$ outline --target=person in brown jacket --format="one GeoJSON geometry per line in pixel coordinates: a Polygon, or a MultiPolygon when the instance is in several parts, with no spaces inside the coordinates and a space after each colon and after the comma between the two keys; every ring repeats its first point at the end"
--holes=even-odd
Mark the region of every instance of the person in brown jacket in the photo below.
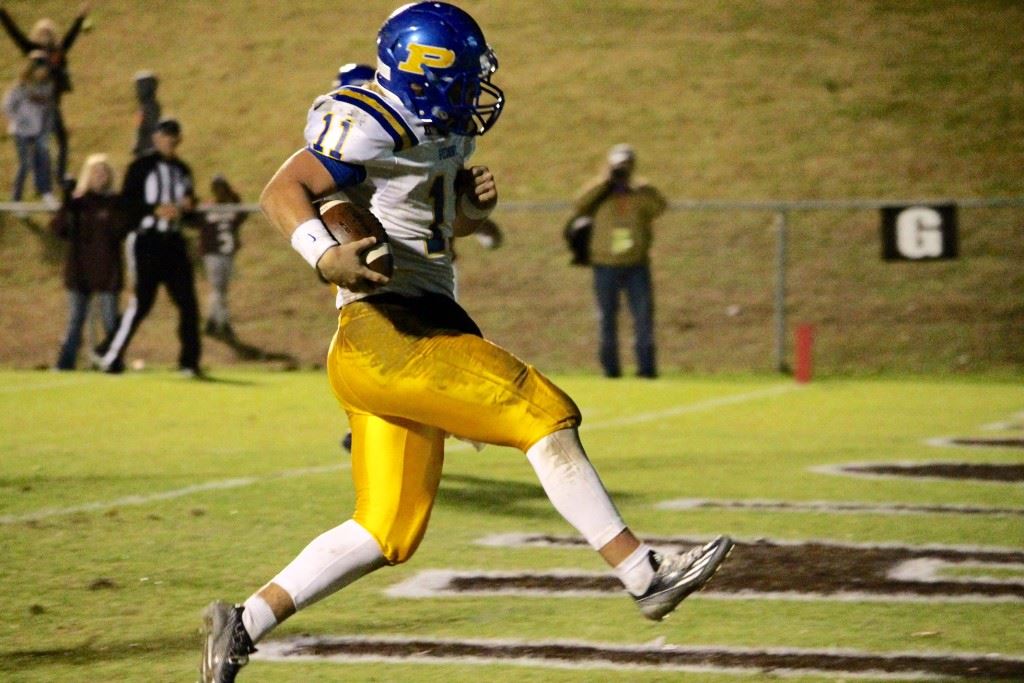
{"type": "Polygon", "coordinates": [[[109,335],[115,328],[118,316],[118,297],[124,283],[121,246],[129,229],[116,192],[114,172],[105,154],[92,154],[85,161],[74,191],[54,216],[51,226],[57,236],[69,242],[64,271],[64,284],[68,291],[70,312],[67,330],[59,354],[56,370],[74,370],[91,297],[97,299],[105,332],[109,335]]]}
{"type": "Polygon", "coordinates": [[[636,374],[640,377],[653,378],[657,376],[654,331],[654,302],[649,257],[653,236],[652,222],[666,210],[667,202],[658,190],[645,182],[634,180],[635,153],[631,145],[619,144],[611,148],[608,155],[606,172],[583,189],[576,201],[574,219],[582,217],[593,220],[589,248],[589,261],[593,270],[595,291],[600,321],[600,342],[599,359],[606,377],[621,377],[617,328],[620,292],[624,291],[633,317],[637,365],[636,374]]]}

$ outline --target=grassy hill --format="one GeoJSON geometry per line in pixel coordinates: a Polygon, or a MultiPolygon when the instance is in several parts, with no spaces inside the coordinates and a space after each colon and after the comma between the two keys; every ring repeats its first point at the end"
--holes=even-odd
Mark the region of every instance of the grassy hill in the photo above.
{"type": "MultiPolygon", "coordinates": [[[[741,2],[492,0],[462,3],[479,19],[501,62],[497,79],[509,101],[499,125],[479,143],[478,160],[494,168],[504,201],[565,200],[597,170],[609,145],[628,140],[638,148],[640,171],[672,198],[761,199],[1024,196],[1024,7],[1015,2],[741,2]]],[[[123,168],[134,140],[132,74],[143,68],[158,72],[163,109],[183,120],[186,140],[182,150],[204,188],[214,172],[227,173],[251,202],[281,161],[300,144],[305,110],[344,61],[373,61],[375,29],[398,2],[140,2],[95,2],[92,30],[81,37],[70,58],[76,89],[64,102],[72,133],[73,169],[92,151],[108,151],[123,168]]],[[[817,365],[822,372],[925,371],[1018,372],[1024,364],[1024,209],[963,210],[960,260],[941,264],[883,264],[874,211],[824,211],[791,216],[789,319],[818,325],[817,365]]],[[[769,213],[672,213],[659,222],[655,263],[661,361],[667,371],[738,371],[772,369],[773,232],[769,213]]],[[[470,239],[460,249],[461,298],[490,336],[547,369],[595,369],[595,332],[588,271],[569,268],[558,234],[566,212],[505,210],[495,215],[509,235],[505,249],[485,253],[470,239]]],[[[246,224],[233,305],[238,333],[249,343],[311,363],[321,359],[334,323],[330,296],[260,217],[246,224]]],[[[64,322],[65,298],[59,281],[59,247],[45,236],[42,215],[32,225],[5,219],[0,232],[0,364],[21,367],[52,363],[64,322]]],[[[177,356],[170,306],[163,297],[133,344],[133,356],[168,364],[177,356]]],[[[22,26],[43,15],[68,24],[74,8],[64,1],[36,0],[4,3],[22,26]]],[[[14,170],[13,142],[0,144],[0,188],[9,188],[14,170]]],[[[205,361],[214,366],[236,361],[232,351],[209,341],[205,361]]],[[[0,51],[0,73],[13,74],[19,61],[10,43],[0,51]]]]}

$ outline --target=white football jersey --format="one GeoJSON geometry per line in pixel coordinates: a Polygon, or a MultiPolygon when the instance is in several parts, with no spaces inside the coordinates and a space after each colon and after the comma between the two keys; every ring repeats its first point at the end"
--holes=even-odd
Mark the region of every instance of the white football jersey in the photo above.
{"type": "MultiPolygon", "coordinates": [[[[395,266],[391,282],[373,292],[392,292],[411,297],[432,291],[454,298],[454,282],[450,244],[453,235],[456,201],[454,184],[456,175],[476,148],[473,137],[457,135],[439,135],[427,131],[417,117],[402,105],[398,98],[375,84],[366,87],[346,86],[317,98],[308,113],[305,136],[309,150],[323,159],[326,166],[338,162],[364,167],[367,176],[361,183],[340,188],[348,200],[368,208],[379,218],[390,238],[395,266]]],[[[338,307],[368,295],[340,288],[337,299],[338,307]]]]}

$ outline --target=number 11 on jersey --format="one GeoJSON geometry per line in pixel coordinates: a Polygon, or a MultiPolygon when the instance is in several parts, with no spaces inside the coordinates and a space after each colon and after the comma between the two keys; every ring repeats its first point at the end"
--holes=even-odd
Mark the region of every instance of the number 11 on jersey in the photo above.
{"type": "Polygon", "coordinates": [[[331,127],[335,117],[333,113],[326,113],[323,118],[324,127],[316,141],[312,146],[316,152],[327,155],[335,159],[341,159],[341,149],[349,133],[352,123],[351,119],[347,118],[341,121],[340,125],[331,127]]]}

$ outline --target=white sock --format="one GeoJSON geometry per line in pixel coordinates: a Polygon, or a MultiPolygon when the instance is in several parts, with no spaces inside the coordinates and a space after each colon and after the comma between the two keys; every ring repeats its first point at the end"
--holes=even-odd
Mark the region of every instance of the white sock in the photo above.
{"type": "Polygon", "coordinates": [[[641,543],[630,555],[614,568],[615,573],[628,592],[636,596],[643,595],[650,586],[655,574],[655,569],[650,560],[650,553],[654,551],[649,544],[641,543]]]}
{"type": "MultiPolygon", "coordinates": [[[[270,581],[289,594],[297,612],[386,564],[378,542],[366,529],[353,520],[349,520],[341,525],[323,533],[306,546],[295,559],[270,581]]],[[[267,603],[256,594],[246,601],[242,620],[254,643],[271,630],[277,623],[267,603]],[[251,605],[252,611],[250,619],[245,621],[251,605]]]]}
{"type": "Polygon", "coordinates": [[[556,509],[586,540],[597,551],[623,531],[626,527],[595,470],[586,455],[575,429],[565,429],[544,437],[528,449],[526,455],[535,470],[545,492],[556,509]]]}
{"type": "Polygon", "coordinates": [[[277,621],[271,608],[258,594],[254,594],[245,601],[242,616],[243,624],[253,643],[257,642],[277,625],[277,621]]]}

